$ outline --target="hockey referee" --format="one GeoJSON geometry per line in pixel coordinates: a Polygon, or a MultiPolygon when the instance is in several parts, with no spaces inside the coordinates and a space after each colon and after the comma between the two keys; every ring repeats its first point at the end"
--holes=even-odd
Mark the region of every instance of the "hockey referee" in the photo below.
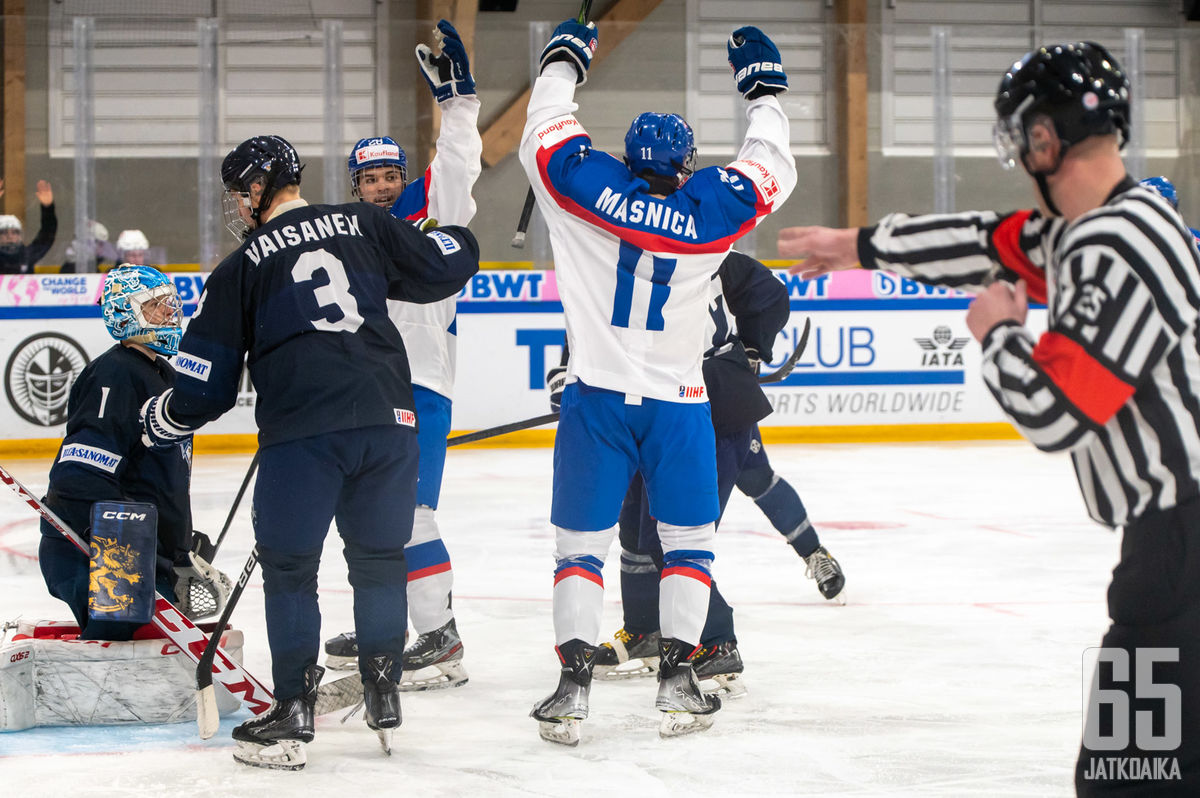
{"type": "Polygon", "coordinates": [[[1129,82],[1115,59],[1100,45],[1086,42],[1045,47],[1027,54],[1004,74],[996,99],[995,146],[1006,169],[1020,163],[1033,180],[1040,210],[1011,213],[978,212],[912,217],[893,213],[871,227],[838,230],[812,227],[784,229],[779,235],[779,255],[806,259],[790,270],[810,279],[843,268],[885,269],[927,283],[978,291],[967,314],[968,327],[983,346],[983,379],[1013,424],[1042,451],[1070,451],[1088,512],[1098,522],[1123,529],[1121,556],[1107,593],[1111,626],[1104,636],[1075,777],[1078,795],[1200,795],[1200,348],[1196,332],[1200,297],[1200,256],[1188,229],[1168,202],[1127,175],[1119,152],[1129,134],[1129,82]],[[1029,298],[1048,306],[1048,331],[1036,339],[1024,325],[1029,298]]]}

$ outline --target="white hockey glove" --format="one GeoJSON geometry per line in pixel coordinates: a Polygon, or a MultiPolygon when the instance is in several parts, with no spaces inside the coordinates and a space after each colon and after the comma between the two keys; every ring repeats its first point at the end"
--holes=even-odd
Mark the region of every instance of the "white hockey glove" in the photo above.
{"type": "Polygon", "coordinates": [[[162,395],[150,397],[141,407],[139,415],[143,430],[141,441],[146,448],[157,447],[168,447],[187,437],[192,433],[192,429],[180,425],[171,418],[166,409],[166,405],[173,392],[173,388],[169,388],[162,395]]]}
{"type": "Polygon", "coordinates": [[[547,373],[546,377],[547,387],[550,394],[549,398],[550,406],[552,412],[559,412],[561,409],[561,400],[566,381],[566,368],[562,366],[557,366],[550,369],[547,373]]]}
{"type": "Polygon", "coordinates": [[[217,616],[222,612],[233,589],[232,581],[207,561],[214,555],[214,548],[207,536],[200,532],[193,532],[194,538],[193,549],[187,553],[185,564],[173,567],[177,577],[175,588],[178,606],[187,617],[194,621],[217,616]]]}

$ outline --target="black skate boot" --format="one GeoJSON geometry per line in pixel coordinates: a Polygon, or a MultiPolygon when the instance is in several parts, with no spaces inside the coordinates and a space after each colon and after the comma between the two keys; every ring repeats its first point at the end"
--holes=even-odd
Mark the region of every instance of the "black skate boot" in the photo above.
{"type": "Polygon", "coordinates": [[[248,766],[285,770],[302,770],[307,762],[303,744],[314,739],[314,707],[319,683],[325,669],[314,664],[306,670],[304,676],[304,692],[298,697],[274,702],[268,711],[235,727],[231,735],[238,745],[233,754],[235,760],[248,766]]]}
{"type": "Polygon", "coordinates": [[[332,670],[358,670],[358,651],[355,631],[348,631],[326,641],[324,645],[326,656],[326,667],[332,670]]]}
{"type": "Polygon", "coordinates": [[[456,687],[467,683],[468,677],[462,664],[463,646],[453,618],[436,630],[419,635],[413,645],[404,650],[400,690],[405,691],[420,691],[456,687]],[[418,672],[429,669],[424,676],[418,676],[418,672]]]}
{"type": "Polygon", "coordinates": [[[826,600],[836,600],[841,604],[845,605],[845,597],[841,595],[846,581],[840,565],[823,546],[819,546],[813,553],[803,558],[806,564],[806,578],[815,578],[819,591],[826,600]]]}
{"type": "Polygon", "coordinates": [[[744,666],[738,650],[736,640],[701,647],[689,658],[704,693],[738,698],[746,695],[746,689],[741,678],[744,666]]]}
{"type": "Polygon", "coordinates": [[[539,721],[539,735],[546,741],[571,746],[578,745],[580,738],[580,722],[588,717],[588,699],[597,649],[576,638],[555,648],[562,664],[559,684],[555,692],[535,705],[530,716],[539,721]]]}
{"type": "Polygon", "coordinates": [[[363,678],[364,716],[368,727],[377,732],[384,753],[391,754],[391,743],[393,730],[402,724],[399,684],[392,678],[393,662],[392,658],[386,655],[375,655],[367,660],[367,670],[363,678]]]}
{"type": "Polygon", "coordinates": [[[615,633],[613,641],[601,644],[597,651],[594,670],[595,677],[606,681],[651,676],[658,671],[659,653],[658,649],[659,633],[655,632],[647,634],[630,634],[622,628],[615,633]]]}
{"type": "Polygon", "coordinates": [[[660,640],[659,646],[661,658],[658,678],[659,686],[656,707],[663,713],[659,731],[661,737],[674,737],[705,730],[712,726],[715,712],[721,708],[721,699],[714,695],[706,695],[701,691],[696,674],[688,657],[696,651],[692,646],[676,638],[660,640]]]}

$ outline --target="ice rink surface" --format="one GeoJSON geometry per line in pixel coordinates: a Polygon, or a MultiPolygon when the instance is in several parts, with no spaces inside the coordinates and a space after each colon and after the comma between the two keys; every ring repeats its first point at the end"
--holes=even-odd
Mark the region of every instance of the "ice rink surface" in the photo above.
{"type": "MultiPolygon", "coordinates": [[[[823,542],[846,570],[848,605],[824,603],[799,559],[749,500],[735,493],[717,538],[714,575],[734,607],[748,696],[727,702],[709,733],[660,740],[652,679],[595,684],[581,745],[573,750],[541,742],[528,709],[557,684],[550,604],[554,543],[548,520],[551,456],[548,450],[450,450],[438,518],[455,567],[455,607],[471,681],[464,688],[406,695],[391,757],[385,757],[359,715],[343,725],[337,715],[321,717],[302,773],[251,770],[232,761],[230,729],[247,715],[226,718],[216,738],[201,742],[192,723],[148,727],[46,728],[0,735],[0,778],[6,795],[239,796],[258,795],[564,796],[594,793],[636,795],[1069,796],[1081,725],[1081,657],[1106,628],[1104,592],[1118,552],[1118,536],[1087,520],[1068,458],[1041,454],[1024,442],[973,444],[769,446],[772,464],[800,492],[823,542]]],[[[0,499],[0,620],[68,618],[65,607],[46,595],[36,563],[37,518],[6,490],[0,499]]],[[[251,457],[210,455],[197,457],[192,481],[196,527],[216,535],[251,457]]],[[[338,536],[330,534],[320,574],[323,638],[351,628],[351,599],[338,536]]],[[[255,576],[233,618],[244,631],[247,669],[269,682],[260,577],[255,576]]],[[[216,560],[235,579],[251,546],[248,499],[216,560]]],[[[605,637],[621,627],[617,548],[606,563],[605,637]]],[[[4,463],[39,496],[46,483],[47,461],[17,460],[4,463]]]]}

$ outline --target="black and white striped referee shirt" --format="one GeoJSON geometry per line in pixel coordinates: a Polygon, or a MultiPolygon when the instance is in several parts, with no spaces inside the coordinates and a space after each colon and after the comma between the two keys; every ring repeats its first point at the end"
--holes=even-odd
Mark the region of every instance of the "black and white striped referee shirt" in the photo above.
{"type": "Polygon", "coordinates": [[[983,378],[1004,411],[1025,437],[1044,451],[1070,450],[1089,515],[1101,523],[1118,527],[1150,510],[1170,508],[1200,495],[1200,353],[1196,329],[1200,305],[1200,254],[1188,229],[1166,200],[1127,177],[1101,206],[1068,223],[1029,210],[1006,215],[984,212],[909,217],[896,213],[859,232],[858,253],[863,267],[885,269],[926,283],[978,291],[997,274],[1007,280],[1026,279],[1031,300],[1048,304],[1048,330],[1037,341],[1025,327],[1012,322],[999,325],[984,340],[983,378]]]}

